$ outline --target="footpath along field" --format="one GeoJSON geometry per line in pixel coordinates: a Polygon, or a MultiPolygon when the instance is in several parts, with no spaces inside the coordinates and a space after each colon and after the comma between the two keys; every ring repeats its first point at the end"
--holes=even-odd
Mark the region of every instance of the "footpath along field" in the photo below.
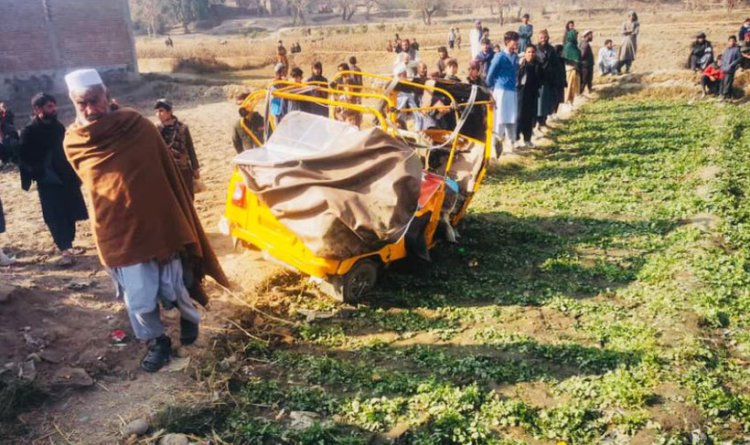
{"type": "MultiPolygon", "coordinates": [[[[161,414],[161,424],[166,430],[248,444],[289,443],[372,444],[373,432],[411,444],[602,443],[674,444],[748,440],[750,428],[750,332],[747,315],[750,308],[749,256],[750,206],[745,195],[750,188],[750,127],[738,108],[711,102],[691,104],[681,99],[653,100],[635,94],[590,102],[569,122],[551,134],[552,145],[529,152],[518,162],[502,164],[490,174],[463,227],[460,245],[437,247],[432,267],[393,271],[368,305],[286,328],[284,341],[248,340],[247,333],[265,339],[272,321],[245,323],[246,330],[216,347],[219,364],[199,374],[214,386],[232,390],[211,406],[172,407],[161,414]],[[290,429],[290,411],[311,411],[301,419],[313,421],[309,429],[290,429]]],[[[289,295],[292,304],[275,314],[291,318],[302,309],[341,309],[326,299],[310,297],[310,290],[293,276],[283,275],[268,285],[289,295]]]]}

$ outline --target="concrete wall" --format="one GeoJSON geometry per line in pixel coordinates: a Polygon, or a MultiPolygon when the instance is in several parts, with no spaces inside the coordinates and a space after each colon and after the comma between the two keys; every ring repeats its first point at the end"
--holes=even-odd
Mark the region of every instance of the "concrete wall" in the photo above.
{"type": "Polygon", "coordinates": [[[64,91],[63,76],[76,68],[89,67],[97,68],[110,77],[126,77],[138,72],[127,0],[0,0],[0,81],[0,98],[15,99],[43,90],[52,91],[64,91]]]}

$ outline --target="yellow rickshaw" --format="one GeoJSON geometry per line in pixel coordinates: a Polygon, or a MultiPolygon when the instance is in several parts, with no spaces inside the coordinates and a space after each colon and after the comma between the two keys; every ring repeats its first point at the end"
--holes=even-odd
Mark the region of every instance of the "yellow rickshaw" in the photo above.
{"type": "MultiPolygon", "coordinates": [[[[225,213],[221,223],[221,232],[232,237],[235,243],[259,249],[266,258],[307,275],[320,284],[323,291],[342,301],[355,302],[372,290],[382,270],[395,261],[413,256],[429,260],[429,250],[436,244],[436,234],[441,224],[449,235],[463,217],[474,195],[481,185],[492,151],[492,131],[493,111],[490,94],[486,90],[469,85],[446,81],[406,81],[368,73],[338,72],[330,84],[278,81],[248,96],[241,106],[249,112],[258,111],[264,116],[266,125],[263,136],[242,125],[259,146],[264,146],[279,124],[272,111],[274,101],[294,102],[307,113],[327,114],[328,119],[335,119],[347,109],[360,114],[363,127],[372,126],[380,129],[395,140],[405,142],[420,155],[423,170],[418,192],[418,202],[412,220],[403,236],[374,250],[344,258],[332,258],[315,254],[296,233],[280,222],[270,207],[248,187],[248,176],[240,170],[241,158],[247,151],[235,159],[235,168],[229,182],[225,213]],[[361,76],[364,85],[353,85],[343,80],[354,75],[361,76]]],[[[310,141],[298,140],[302,146],[310,141]]]]}

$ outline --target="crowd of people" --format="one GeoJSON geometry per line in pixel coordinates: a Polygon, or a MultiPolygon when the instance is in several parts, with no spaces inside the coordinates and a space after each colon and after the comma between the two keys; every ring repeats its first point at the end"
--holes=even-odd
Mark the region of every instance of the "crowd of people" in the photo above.
{"type": "MultiPolygon", "coordinates": [[[[498,138],[505,138],[509,152],[521,143],[526,146],[533,145],[531,140],[534,130],[542,131],[549,117],[557,112],[562,104],[572,105],[577,96],[592,91],[594,73],[598,67],[601,75],[616,75],[629,72],[636,57],[640,24],[636,12],[631,12],[621,28],[622,44],[616,51],[612,39],[607,39],[596,57],[592,46],[594,31],[587,30],[580,34],[573,21],[567,22],[561,43],[553,46],[548,30],[540,30],[534,43],[535,32],[530,15],[525,14],[517,31],[505,32],[501,43],[491,41],[490,30],[478,19],[469,33],[469,54],[466,82],[492,89],[497,109],[494,131],[498,138]]],[[[461,81],[458,58],[450,56],[449,51],[457,46],[461,36],[457,28],[450,28],[447,45],[438,48],[438,62],[432,72],[421,59],[418,44],[412,39],[401,39],[399,35],[388,43],[387,49],[396,53],[393,75],[407,79],[426,78],[461,81]]]]}
{"type": "Polygon", "coordinates": [[[718,96],[723,100],[734,98],[733,86],[736,72],[740,70],[750,70],[750,18],[746,18],[741,26],[737,35],[729,35],[723,53],[717,55],[713,46],[704,32],[697,33],[692,44],[686,65],[688,69],[701,73],[701,89],[704,97],[709,95],[718,96]]]}

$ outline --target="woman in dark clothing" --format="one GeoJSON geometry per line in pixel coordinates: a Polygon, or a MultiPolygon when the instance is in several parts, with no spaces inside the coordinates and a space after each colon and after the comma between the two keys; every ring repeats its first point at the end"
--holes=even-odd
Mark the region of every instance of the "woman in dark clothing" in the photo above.
{"type": "Polygon", "coordinates": [[[19,156],[22,188],[28,191],[32,181],[36,181],[44,220],[50,231],[54,241],[63,256],[58,264],[65,266],[73,264],[73,255],[83,253],[82,249],[73,248],[76,231],[75,222],[88,219],[88,214],[80,188],[81,182],[66,158],[63,147],[65,128],[57,119],[55,97],[45,93],[39,93],[31,100],[35,118],[21,131],[19,156]]]}
{"type": "Polygon", "coordinates": [[[539,92],[540,87],[542,83],[540,65],[536,56],[536,46],[529,44],[520,63],[517,79],[518,103],[518,139],[522,134],[526,147],[532,147],[531,137],[537,113],[539,92]]]}
{"type": "Polygon", "coordinates": [[[542,81],[539,95],[537,115],[537,122],[540,127],[546,126],[548,116],[555,112],[565,88],[565,68],[555,48],[549,42],[549,35],[547,30],[541,30],[539,37],[539,44],[537,47],[537,57],[539,61],[542,81]]]}
{"type": "MultiPolygon", "coordinates": [[[[322,74],[323,70],[321,61],[315,61],[311,67],[312,75],[307,80],[307,82],[317,82],[319,87],[324,88],[328,86],[328,79],[322,74]]],[[[329,109],[327,105],[318,103],[310,103],[311,113],[325,117],[329,117],[329,109]]],[[[312,93],[317,97],[327,98],[327,92],[317,90],[312,93]]]]}
{"type": "Polygon", "coordinates": [[[560,72],[558,73],[564,81],[563,86],[559,91],[556,91],[557,95],[553,107],[553,112],[557,114],[560,104],[564,103],[565,99],[565,91],[568,86],[566,66],[564,62],[563,55],[563,45],[555,45],[555,50],[561,63],[560,62],[559,68],[560,72]]]}

